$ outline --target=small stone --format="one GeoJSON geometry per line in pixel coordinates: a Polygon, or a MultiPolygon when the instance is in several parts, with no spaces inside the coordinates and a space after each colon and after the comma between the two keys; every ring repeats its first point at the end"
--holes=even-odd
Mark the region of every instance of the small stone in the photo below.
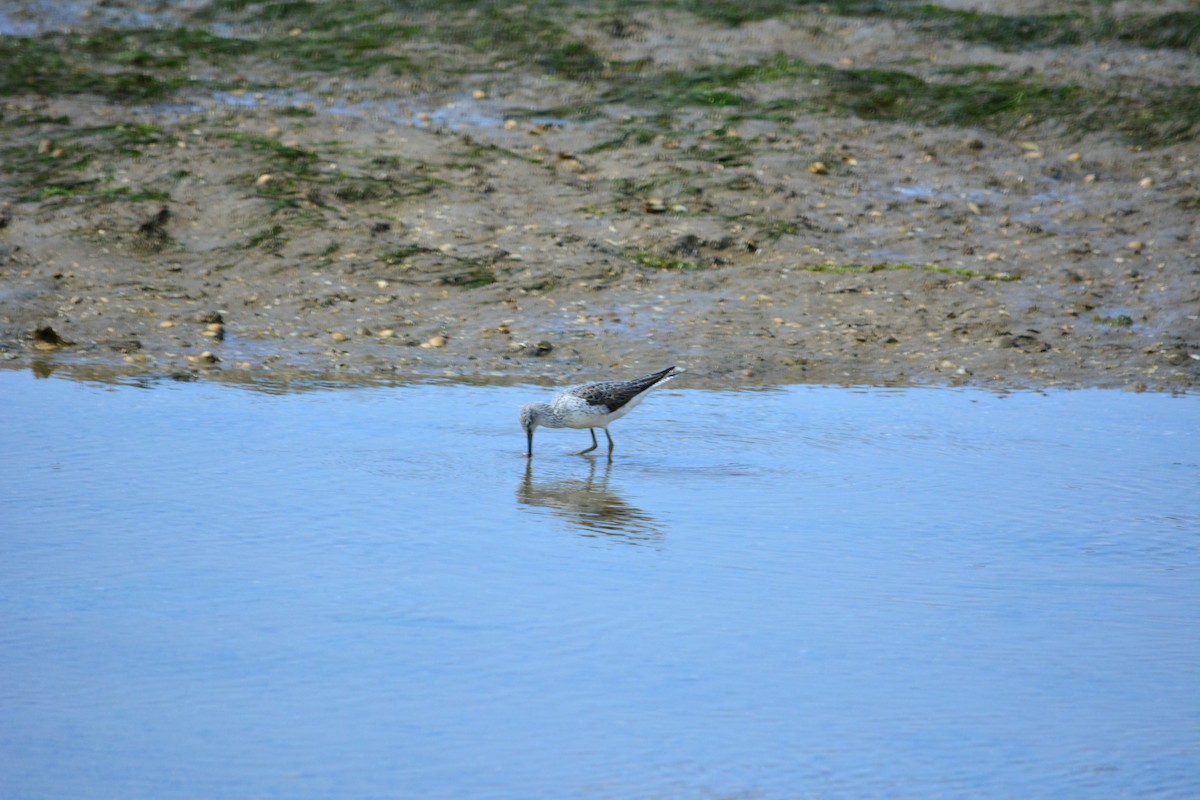
{"type": "Polygon", "coordinates": [[[828,174],[828,166],[823,162],[818,161],[810,164],[809,163],[808,170],[811,174],[818,175],[823,175],[828,174]]]}
{"type": "Polygon", "coordinates": [[[475,90],[472,94],[473,99],[478,100],[482,100],[487,97],[487,93],[482,90],[475,90]]]}
{"type": "Polygon", "coordinates": [[[394,335],[394,331],[391,329],[384,329],[378,332],[378,338],[392,338],[394,335]]]}
{"type": "Polygon", "coordinates": [[[1089,174],[1083,177],[1083,183],[1088,184],[1093,184],[1096,180],[1096,176],[1093,174],[1089,174]]]}
{"type": "Polygon", "coordinates": [[[1076,162],[1080,161],[1083,157],[1077,152],[1073,152],[1067,156],[1068,161],[1076,162]]]}
{"type": "Polygon", "coordinates": [[[270,174],[261,174],[255,181],[255,186],[262,186],[268,183],[273,180],[273,176],[270,174]]]}
{"type": "Polygon", "coordinates": [[[442,335],[435,335],[428,340],[429,347],[437,348],[444,347],[447,343],[447,338],[442,335]]]}
{"type": "Polygon", "coordinates": [[[1143,188],[1151,188],[1154,184],[1153,178],[1147,177],[1139,180],[1139,186],[1143,188]]]}
{"type": "Polygon", "coordinates": [[[533,352],[535,356],[544,356],[549,354],[553,350],[553,346],[550,342],[542,340],[536,343],[536,344],[533,348],[533,352]]]}
{"type": "Polygon", "coordinates": [[[660,198],[648,198],[643,201],[643,211],[650,214],[658,214],[666,212],[666,205],[660,198]]]}
{"type": "Polygon", "coordinates": [[[159,327],[164,329],[174,327],[177,323],[169,320],[165,320],[159,323],[159,327]]]}
{"type": "Polygon", "coordinates": [[[519,125],[518,121],[511,119],[507,119],[503,124],[504,130],[515,130],[519,125]]]}
{"type": "Polygon", "coordinates": [[[64,339],[49,325],[36,327],[31,336],[35,347],[45,350],[52,349],[70,344],[64,339]]]}
{"type": "Polygon", "coordinates": [[[999,253],[995,252],[989,252],[986,256],[987,261],[999,261],[1002,257],[999,253]]]}
{"type": "Polygon", "coordinates": [[[331,337],[334,342],[341,343],[345,342],[349,339],[345,334],[338,332],[331,333],[331,337]]]}
{"type": "Polygon", "coordinates": [[[1138,240],[1134,240],[1127,243],[1126,248],[1136,253],[1140,253],[1145,247],[1145,242],[1138,240]]]}

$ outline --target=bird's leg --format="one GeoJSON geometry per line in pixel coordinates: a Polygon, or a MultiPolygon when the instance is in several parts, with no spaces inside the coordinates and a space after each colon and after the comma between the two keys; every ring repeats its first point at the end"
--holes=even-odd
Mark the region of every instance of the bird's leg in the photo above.
{"type": "MultiPolygon", "coordinates": [[[[596,449],[598,445],[598,442],[594,430],[594,428],[590,428],[589,430],[591,434],[593,442],[592,446],[584,450],[579,452],[578,455],[582,455],[590,452],[596,449]]],[[[606,431],[607,434],[607,428],[606,431]]]]}
{"type": "Polygon", "coordinates": [[[610,462],[611,460],[614,447],[614,443],[612,438],[607,428],[605,428],[606,437],[608,438],[609,447],[608,450],[608,455],[610,462]]]}

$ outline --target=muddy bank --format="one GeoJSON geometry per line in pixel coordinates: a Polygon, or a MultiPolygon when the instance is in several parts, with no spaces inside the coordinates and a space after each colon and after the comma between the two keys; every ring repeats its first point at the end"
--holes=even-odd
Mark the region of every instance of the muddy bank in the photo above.
{"type": "Polygon", "coordinates": [[[420,9],[349,19],[314,4],[311,16],[267,15],[235,3],[121,4],[169,18],[112,30],[111,14],[70,19],[70,29],[6,41],[0,273],[0,364],[44,370],[244,379],[273,375],[395,379],[437,377],[560,381],[686,365],[694,386],[810,382],[971,384],[1000,387],[1087,386],[1188,390],[1200,380],[1200,235],[1195,108],[1167,111],[1196,94],[1200,65],[1194,40],[1147,40],[1102,33],[1187,10],[1133,2],[1102,27],[1079,8],[1075,38],[1035,40],[1039,9],[1025,9],[1027,45],[979,38],[966,23],[1003,20],[992,3],[959,14],[960,28],[935,27],[906,3],[884,18],[847,3],[825,12],[800,4],[775,4],[756,18],[716,19],[670,3],[654,11],[630,2],[549,14],[420,9]],[[87,85],[19,91],[15,63],[47,72],[57,60],[87,85]],[[527,53],[475,29],[520,21],[534,31],[508,30],[527,53]],[[372,33],[356,50],[339,37],[372,33]]]}

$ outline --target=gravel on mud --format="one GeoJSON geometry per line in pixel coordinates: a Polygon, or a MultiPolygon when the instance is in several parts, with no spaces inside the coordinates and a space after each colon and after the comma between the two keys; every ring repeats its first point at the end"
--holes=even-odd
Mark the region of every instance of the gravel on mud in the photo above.
{"type": "MultiPolygon", "coordinates": [[[[1196,38],[1161,43],[1092,33],[1091,4],[1071,3],[1072,20],[1038,33],[1058,4],[959,2],[936,19],[917,16],[931,6],[895,2],[892,15],[867,14],[854,4],[752,3],[762,14],[729,20],[698,13],[690,3],[569,5],[545,20],[495,3],[398,12],[357,21],[327,16],[355,4],[275,4],[311,8],[311,19],[254,13],[254,3],[67,3],[60,22],[0,12],[8,65],[0,68],[0,365],[99,378],[146,375],[227,380],[318,377],[355,381],[436,378],[556,382],[633,375],[674,364],[688,367],[690,385],[729,386],[804,382],[1194,390],[1200,381],[1200,194],[1195,103],[1200,70],[1196,38]],[[1019,13],[1032,40],[1025,46],[990,41],[967,23],[1002,23],[1019,13]],[[487,33],[488,12],[517,45],[487,33]],[[57,85],[35,83],[59,64],[57,85]],[[357,51],[335,36],[362,35],[357,51]]],[[[1129,30],[1170,15],[1197,15],[1186,4],[1120,3],[1129,30]]]]}

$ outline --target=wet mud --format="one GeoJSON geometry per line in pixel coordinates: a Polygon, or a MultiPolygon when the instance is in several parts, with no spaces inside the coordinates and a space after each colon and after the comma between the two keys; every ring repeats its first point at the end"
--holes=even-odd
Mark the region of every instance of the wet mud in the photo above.
{"type": "Polygon", "coordinates": [[[241,381],[273,376],[395,380],[445,377],[547,382],[636,374],[679,363],[697,386],[814,382],[1194,390],[1200,380],[1200,223],[1197,14],[1187,4],[1125,3],[1098,12],[1082,2],[1052,18],[1062,4],[956,3],[934,18],[925,4],[747,3],[740,16],[723,17],[688,3],[606,3],[548,8],[488,4],[64,3],[59,19],[6,5],[0,127],[0,365],[93,376],[165,376],[241,381]]]}

